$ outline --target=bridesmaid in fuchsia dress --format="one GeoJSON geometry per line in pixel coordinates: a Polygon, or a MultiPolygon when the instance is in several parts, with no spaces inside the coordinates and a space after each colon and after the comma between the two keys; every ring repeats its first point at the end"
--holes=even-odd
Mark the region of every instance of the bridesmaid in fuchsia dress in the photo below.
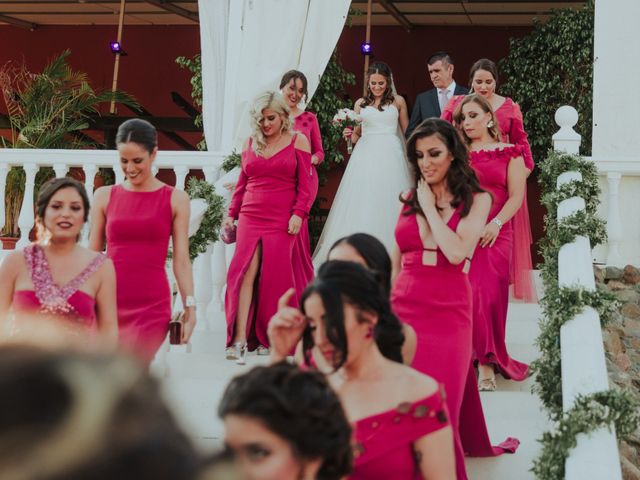
{"type": "Polygon", "coordinates": [[[471,258],[485,224],[491,203],[489,194],[482,192],[477,179],[469,167],[466,150],[453,126],[443,120],[429,119],[415,129],[408,141],[407,154],[415,172],[416,190],[405,194],[403,200],[404,206],[396,226],[396,247],[393,257],[395,278],[391,298],[395,313],[416,330],[418,345],[412,366],[444,385],[451,421],[455,435],[457,479],[467,479],[463,453],[481,456],[489,456],[515,450],[517,440],[493,449],[490,445],[472,365],[472,292],[467,273],[473,262],[471,258]],[[462,416],[473,419],[472,437],[462,445],[462,416]]]}
{"type": "Polygon", "coordinates": [[[121,346],[135,354],[145,362],[150,363],[166,337],[171,319],[171,292],[165,269],[169,240],[173,239],[173,268],[185,309],[182,343],[187,343],[195,325],[195,305],[193,281],[188,250],[189,199],[186,193],[167,185],[155,178],[152,172],[152,165],[157,153],[157,134],[155,128],[145,120],[134,119],[124,122],[119,128],[116,138],[121,166],[126,177],[124,184],[100,188],[95,192],[90,247],[101,252],[106,239],[107,255],[113,260],[116,272],[119,331],[121,346]]]}
{"type": "MultiPolygon", "coordinates": [[[[302,99],[308,100],[307,81],[306,76],[301,72],[294,69],[283,74],[280,84],[280,89],[286,102],[290,109],[290,115],[294,121],[293,130],[304,134],[310,144],[311,150],[311,181],[308,207],[311,208],[315,200],[318,191],[319,181],[316,168],[324,159],[324,154],[318,121],[316,115],[309,111],[301,111],[298,106],[302,99]]],[[[311,259],[310,242],[307,215],[303,220],[303,224],[295,242],[293,259],[292,260],[298,298],[306,286],[314,277],[314,271],[311,259]]]]}
{"type": "Polygon", "coordinates": [[[295,243],[308,212],[311,181],[309,144],[304,135],[292,133],[288,108],[281,95],[274,92],[267,92],[256,98],[251,113],[253,133],[243,148],[241,171],[224,224],[224,228],[232,228],[237,219],[236,250],[228,270],[225,303],[227,323],[227,358],[243,364],[246,351],[258,350],[258,354],[268,354],[269,341],[267,334],[267,326],[270,319],[276,312],[278,299],[291,287],[297,288],[293,267],[295,243]]]}
{"type": "Polygon", "coordinates": [[[527,378],[528,366],[511,358],[507,352],[505,340],[507,312],[509,299],[509,277],[513,243],[512,219],[522,204],[527,173],[524,163],[522,147],[501,143],[494,114],[488,101],[479,95],[472,95],[465,98],[456,112],[455,122],[462,128],[463,135],[470,148],[470,160],[483,188],[491,193],[494,200],[487,224],[483,233],[470,276],[474,295],[474,344],[475,358],[479,363],[479,384],[481,390],[495,390],[494,369],[505,377],[520,381],[527,378]]]}

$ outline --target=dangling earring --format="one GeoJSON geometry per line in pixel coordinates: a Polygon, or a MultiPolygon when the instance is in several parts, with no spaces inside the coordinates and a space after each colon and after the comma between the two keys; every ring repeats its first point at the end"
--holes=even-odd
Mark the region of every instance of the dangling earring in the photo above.
{"type": "Polygon", "coordinates": [[[366,336],[365,334],[365,338],[372,338],[373,336],[373,326],[370,326],[368,330],[366,336]]]}
{"type": "Polygon", "coordinates": [[[487,123],[487,128],[489,128],[489,129],[494,127],[494,122],[495,121],[491,120],[487,123]]]}

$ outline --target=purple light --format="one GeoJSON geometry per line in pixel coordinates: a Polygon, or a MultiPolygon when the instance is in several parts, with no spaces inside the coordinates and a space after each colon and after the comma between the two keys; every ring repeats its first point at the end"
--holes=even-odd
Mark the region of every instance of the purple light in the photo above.
{"type": "Polygon", "coordinates": [[[370,42],[363,42],[361,45],[361,53],[364,55],[371,55],[372,53],[372,46],[370,42]]]}
{"type": "Polygon", "coordinates": [[[113,54],[119,54],[123,53],[122,45],[117,41],[114,41],[110,42],[110,48],[113,54]]]}

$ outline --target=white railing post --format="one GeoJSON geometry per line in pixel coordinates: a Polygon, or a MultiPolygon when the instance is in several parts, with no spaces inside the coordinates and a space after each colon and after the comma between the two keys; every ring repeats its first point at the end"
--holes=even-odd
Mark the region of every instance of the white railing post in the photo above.
{"type": "Polygon", "coordinates": [[[623,262],[620,250],[620,245],[623,239],[623,224],[621,218],[620,210],[619,187],[622,176],[620,172],[607,172],[608,192],[607,220],[606,224],[607,234],[607,265],[623,266],[623,262]]]}
{"type": "Polygon", "coordinates": [[[69,165],[62,163],[56,163],[53,165],[53,169],[55,174],[55,178],[60,178],[65,177],[69,169],[69,165]]]}
{"type": "MultiPolygon", "coordinates": [[[[608,380],[599,315],[593,308],[587,307],[561,327],[560,335],[563,411],[571,410],[578,395],[586,395],[608,390],[608,380]]],[[[570,452],[565,464],[565,480],[594,479],[622,480],[616,436],[613,428],[601,427],[588,435],[582,434],[577,436],[577,446],[570,452]]],[[[579,235],[573,242],[564,245],[560,248],[558,256],[558,281],[560,287],[578,287],[591,291],[595,290],[591,251],[589,239],[579,235]]],[[[555,148],[570,153],[577,153],[580,141],[578,134],[572,135],[573,127],[577,121],[577,112],[571,107],[560,107],[556,114],[556,121],[561,128],[553,138],[555,148]]],[[[585,200],[576,196],[563,201],[558,205],[557,218],[559,222],[578,211],[585,209],[585,200]]],[[[578,172],[565,172],[557,178],[557,188],[573,180],[582,181],[582,175],[578,172]]]]}
{"type": "MultiPolygon", "coordinates": [[[[8,164],[4,163],[0,163],[0,191],[5,197],[6,185],[6,181],[9,170],[8,164]]],[[[6,219],[6,211],[5,206],[6,202],[2,202],[0,205],[0,232],[4,228],[6,219]]]]}
{"type": "Polygon", "coordinates": [[[185,190],[185,181],[186,177],[189,172],[189,168],[183,165],[179,165],[174,167],[174,172],[176,176],[176,182],[175,187],[180,190],[185,190]]]}
{"type": "Polygon", "coordinates": [[[26,175],[24,194],[23,200],[18,220],[18,226],[20,230],[20,237],[15,248],[25,248],[29,243],[29,234],[34,225],[34,193],[35,177],[39,169],[38,165],[34,163],[30,163],[23,166],[26,175]]]}

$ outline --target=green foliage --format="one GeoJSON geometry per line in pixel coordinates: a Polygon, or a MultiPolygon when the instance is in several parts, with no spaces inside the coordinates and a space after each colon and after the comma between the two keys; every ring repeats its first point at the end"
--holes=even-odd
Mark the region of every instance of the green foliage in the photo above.
{"type": "Polygon", "coordinates": [[[545,432],[541,440],[542,450],[532,469],[538,480],[563,480],[565,461],[571,449],[576,446],[576,436],[581,433],[588,433],[601,427],[615,425],[616,433],[623,436],[633,432],[638,426],[640,418],[638,401],[629,393],[624,391],[608,391],[578,398],[570,411],[563,412],[562,399],[560,336],[561,327],[589,306],[597,311],[602,325],[606,324],[618,310],[620,304],[610,292],[599,290],[592,291],[579,287],[560,287],[558,281],[558,254],[562,245],[571,242],[578,236],[587,236],[594,246],[607,240],[604,222],[595,215],[600,192],[596,167],[592,162],[586,161],[578,156],[550,151],[547,159],[539,165],[540,169],[538,179],[543,192],[542,201],[548,212],[545,218],[545,237],[541,242],[542,253],[544,260],[541,270],[546,295],[540,302],[543,314],[540,324],[540,334],[536,341],[542,355],[530,367],[537,374],[534,388],[556,424],[553,432],[545,432]],[[579,194],[585,201],[586,208],[558,222],[557,215],[557,203],[579,194]],[[568,171],[581,172],[582,181],[573,181],[556,190],[558,175],[568,171]]]}
{"type": "Polygon", "coordinates": [[[555,9],[546,23],[535,22],[533,33],[525,37],[510,40],[509,55],[500,62],[500,68],[507,78],[507,82],[500,87],[500,92],[511,97],[519,103],[524,113],[524,126],[528,134],[534,158],[542,159],[551,146],[551,138],[557,129],[554,119],[555,110],[563,105],[572,105],[578,110],[580,120],[576,128],[582,136],[581,153],[589,156],[591,150],[592,114],[594,0],[588,0],[583,9],[555,9]]]}
{"type": "Polygon", "coordinates": [[[189,256],[192,261],[200,254],[205,252],[209,244],[216,242],[219,237],[219,232],[225,213],[224,199],[219,195],[215,193],[215,189],[213,185],[203,180],[192,177],[188,181],[186,192],[191,199],[204,199],[208,206],[201,223],[197,231],[189,240],[189,256]]]}
{"type": "MultiPolygon", "coordinates": [[[[196,54],[191,59],[183,56],[177,57],[175,61],[182,68],[189,70],[193,74],[190,81],[192,88],[191,95],[195,106],[202,106],[202,94],[203,90],[202,83],[202,77],[201,54],[196,54]]],[[[194,118],[194,124],[199,127],[203,127],[202,116],[203,115],[199,114],[194,118]]],[[[198,150],[207,150],[205,138],[203,138],[197,145],[198,150]]]]}
{"type": "Polygon", "coordinates": [[[224,172],[228,172],[237,167],[241,167],[241,155],[234,150],[233,152],[226,157],[221,167],[224,172]]]}
{"type": "MultiPolygon", "coordinates": [[[[16,66],[9,62],[0,69],[0,86],[10,125],[11,138],[0,138],[3,148],[75,149],[91,147],[95,147],[95,143],[81,134],[81,130],[88,128],[90,117],[98,114],[100,106],[113,100],[136,108],[139,104],[129,95],[120,91],[97,91],[92,88],[85,73],[72,70],[67,61],[71,50],[66,50],[47,64],[41,73],[30,73],[24,65],[16,66]]],[[[8,201],[6,213],[4,234],[17,236],[18,232],[17,221],[24,193],[25,177],[23,169],[19,167],[11,169],[7,177],[5,197],[8,201]]],[[[40,184],[54,176],[52,168],[43,168],[37,173],[34,192],[37,196],[40,184]]]]}

